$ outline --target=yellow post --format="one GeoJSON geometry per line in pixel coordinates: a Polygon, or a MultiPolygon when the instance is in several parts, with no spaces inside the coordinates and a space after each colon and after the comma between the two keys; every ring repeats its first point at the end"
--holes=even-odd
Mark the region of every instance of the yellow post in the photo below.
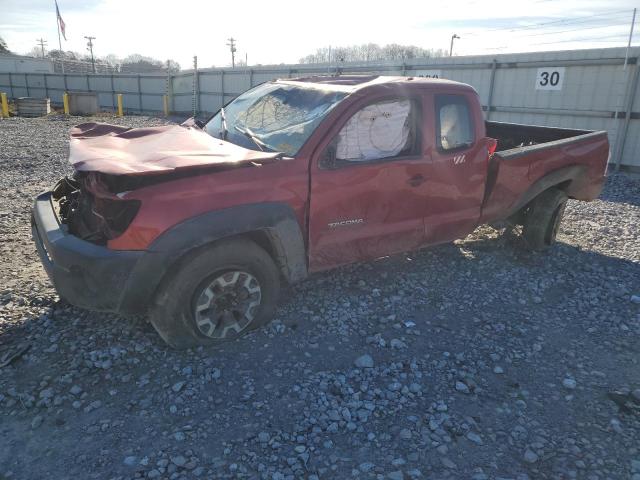
{"type": "Polygon", "coordinates": [[[116,95],[117,99],[117,115],[118,117],[122,117],[123,115],[123,96],[122,94],[118,94],[116,95]]]}
{"type": "Polygon", "coordinates": [[[9,118],[9,114],[7,96],[5,92],[0,93],[1,112],[0,117],[2,117],[9,118]]]}
{"type": "Polygon", "coordinates": [[[163,95],[163,102],[164,114],[165,116],[169,116],[169,99],[168,95],[163,95]]]}
{"type": "Polygon", "coordinates": [[[66,91],[63,95],[63,107],[64,113],[65,115],[69,115],[69,99],[68,94],[66,91]]]}

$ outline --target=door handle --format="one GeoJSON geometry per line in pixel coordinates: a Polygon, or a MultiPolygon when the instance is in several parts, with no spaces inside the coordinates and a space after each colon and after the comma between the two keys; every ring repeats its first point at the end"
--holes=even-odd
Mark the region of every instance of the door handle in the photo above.
{"type": "Polygon", "coordinates": [[[407,183],[413,187],[416,187],[424,183],[426,180],[424,176],[420,174],[417,174],[410,178],[407,183]]]}

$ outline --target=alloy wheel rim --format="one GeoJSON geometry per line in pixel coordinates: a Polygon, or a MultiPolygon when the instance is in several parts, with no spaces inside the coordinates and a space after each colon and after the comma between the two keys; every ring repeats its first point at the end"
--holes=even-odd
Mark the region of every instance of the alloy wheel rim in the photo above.
{"type": "Polygon", "coordinates": [[[261,287],[256,277],[245,271],[232,270],[220,274],[204,285],[195,296],[194,307],[194,318],[198,330],[207,337],[217,339],[225,339],[237,336],[249,326],[255,318],[261,301],[261,287]]]}

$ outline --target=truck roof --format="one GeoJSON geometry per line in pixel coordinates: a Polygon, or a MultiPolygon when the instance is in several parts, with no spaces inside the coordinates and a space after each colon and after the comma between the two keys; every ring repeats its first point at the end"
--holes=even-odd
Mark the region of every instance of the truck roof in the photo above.
{"type": "Polygon", "coordinates": [[[388,84],[401,85],[411,88],[418,86],[434,86],[438,85],[443,86],[454,86],[462,89],[476,91],[470,85],[455,81],[442,79],[413,76],[393,76],[371,75],[313,75],[315,76],[300,77],[288,79],[279,79],[275,81],[281,83],[320,87],[320,88],[352,93],[352,92],[376,85],[388,84]]]}

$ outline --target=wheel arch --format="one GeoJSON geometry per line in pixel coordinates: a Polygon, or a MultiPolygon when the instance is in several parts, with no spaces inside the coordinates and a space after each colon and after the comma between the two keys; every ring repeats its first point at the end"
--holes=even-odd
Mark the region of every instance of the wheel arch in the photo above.
{"type": "Polygon", "coordinates": [[[517,215],[520,211],[524,209],[538,196],[549,189],[554,188],[564,191],[570,198],[574,198],[575,191],[580,188],[586,173],[586,167],[579,165],[573,165],[550,172],[533,183],[520,198],[517,203],[512,206],[507,217],[511,217],[517,215]]]}
{"type": "Polygon", "coordinates": [[[284,279],[289,283],[294,283],[307,277],[307,262],[306,249],[303,235],[293,210],[288,204],[270,202],[266,203],[244,205],[210,212],[188,219],[172,227],[158,237],[149,248],[147,252],[138,262],[127,282],[120,304],[120,311],[127,313],[140,313],[146,310],[161,283],[186,260],[203,249],[210,248],[220,241],[231,241],[235,238],[248,239],[262,248],[270,255],[284,279]]]}

